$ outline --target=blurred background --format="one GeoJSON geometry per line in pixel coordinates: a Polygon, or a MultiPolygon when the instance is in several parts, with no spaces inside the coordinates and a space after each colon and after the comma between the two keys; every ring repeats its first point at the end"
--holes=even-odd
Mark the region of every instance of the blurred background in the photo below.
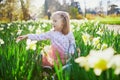
{"type": "Polygon", "coordinates": [[[48,15],[50,15],[55,11],[56,11],[60,10],[69,12],[71,20],[72,19],[81,19],[86,18],[91,20],[96,19],[102,18],[106,18],[106,16],[115,17],[119,17],[120,15],[120,0],[0,0],[0,21],[3,22],[8,22],[20,20],[28,20],[32,19],[33,20],[37,20],[42,18],[43,19],[48,19],[48,15]]]}

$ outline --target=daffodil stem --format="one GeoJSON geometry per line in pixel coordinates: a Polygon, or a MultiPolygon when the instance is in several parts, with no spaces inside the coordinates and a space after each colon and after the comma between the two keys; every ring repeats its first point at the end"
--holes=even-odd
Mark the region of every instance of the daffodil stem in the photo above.
{"type": "Polygon", "coordinates": [[[106,72],[106,74],[107,80],[111,80],[108,78],[110,78],[109,71],[108,69],[106,72]]]}

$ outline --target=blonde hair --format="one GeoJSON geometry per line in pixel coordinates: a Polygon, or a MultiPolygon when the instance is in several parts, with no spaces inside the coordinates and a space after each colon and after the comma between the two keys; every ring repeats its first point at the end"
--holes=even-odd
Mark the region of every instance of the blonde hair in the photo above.
{"type": "Polygon", "coordinates": [[[53,17],[55,15],[60,15],[61,17],[62,19],[63,17],[63,23],[64,23],[63,27],[62,32],[64,35],[68,34],[70,30],[70,21],[69,14],[67,12],[63,11],[57,11],[53,13],[52,16],[53,17]]]}

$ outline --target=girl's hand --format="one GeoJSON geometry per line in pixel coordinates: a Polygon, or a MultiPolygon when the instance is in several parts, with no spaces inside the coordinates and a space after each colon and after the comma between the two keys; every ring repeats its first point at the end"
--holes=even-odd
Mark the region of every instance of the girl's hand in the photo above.
{"type": "Polygon", "coordinates": [[[16,41],[17,43],[22,40],[27,39],[29,37],[27,35],[24,35],[17,37],[16,41]]]}

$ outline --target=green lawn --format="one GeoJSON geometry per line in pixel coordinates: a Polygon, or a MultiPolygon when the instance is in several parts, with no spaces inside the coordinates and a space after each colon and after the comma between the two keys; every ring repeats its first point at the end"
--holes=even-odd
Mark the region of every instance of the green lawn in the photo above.
{"type": "Polygon", "coordinates": [[[110,17],[108,16],[104,18],[102,17],[97,17],[96,16],[95,21],[100,21],[101,23],[108,24],[113,24],[120,25],[120,17],[110,17]]]}

